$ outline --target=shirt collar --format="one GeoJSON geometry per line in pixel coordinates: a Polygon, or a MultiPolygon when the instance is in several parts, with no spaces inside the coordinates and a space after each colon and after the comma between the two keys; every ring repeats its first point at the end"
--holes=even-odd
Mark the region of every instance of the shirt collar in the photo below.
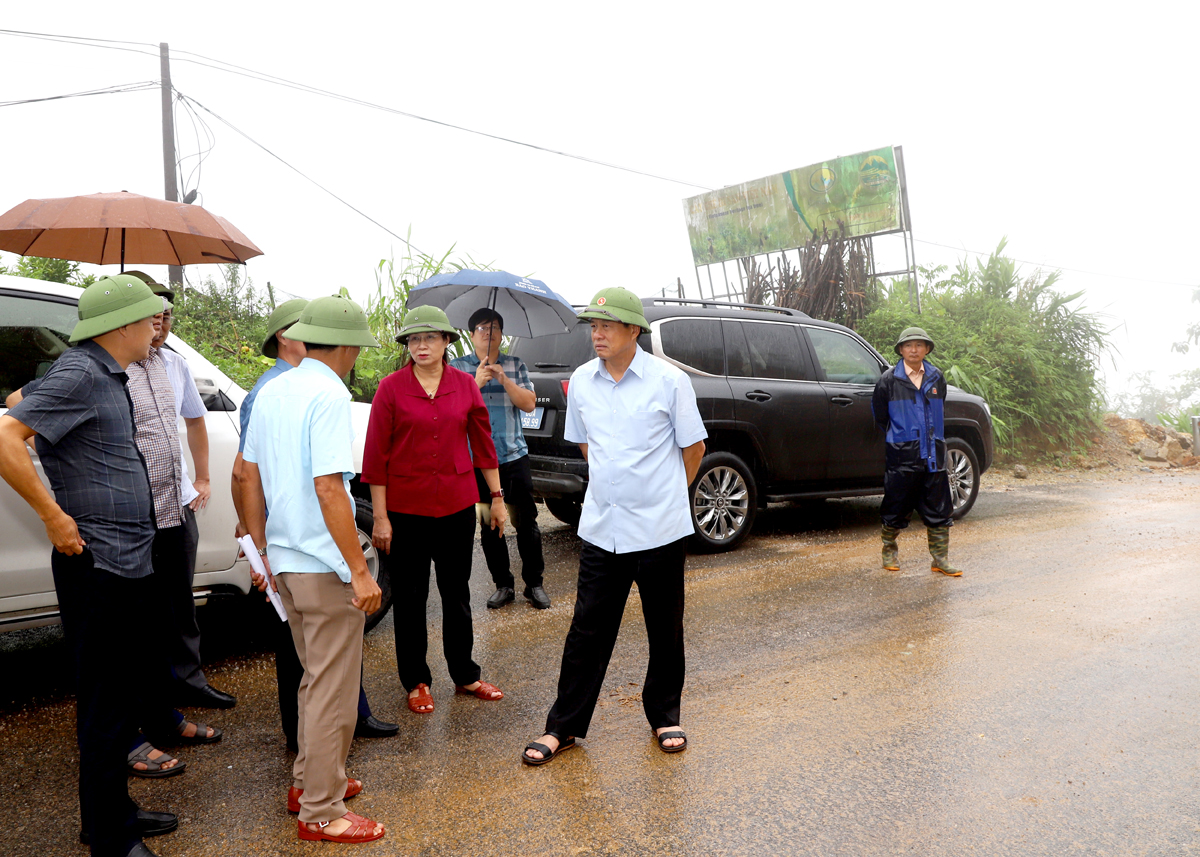
{"type": "Polygon", "coordinates": [[[81,349],[103,365],[111,374],[124,376],[125,372],[108,351],[91,339],[80,342],[76,347],[81,349]]]}
{"type": "MultiPolygon", "coordinates": [[[[632,371],[639,379],[643,379],[645,375],[646,362],[648,358],[645,352],[639,345],[635,343],[635,354],[626,372],[632,371]]],[[[597,373],[611,381],[613,380],[603,360],[597,358],[597,373]]]]}
{"type": "MultiPolygon", "coordinates": [[[[403,392],[408,395],[420,397],[426,399],[430,398],[415,374],[415,362],[410,362],[399,370],[402,375],[403,392]]],[[[448,382],[447,369],[454,368],[444,364],[442,377],[436,396],[440,397],[453,392],[451,387],[452,381],[448,382]]]]}
{"type": "Polygon", "coordinates": [[[282,371],[287,371],[295,367],[281,357],[276,357],[274,367],[282,371]]]}
{"type": "MultiPolygon", "coordinates": [[[[907,365],[902,358],[896,366],[894,372],[895,376],[901,378],[912,381],[909,377],[907,365]]],[[[922,369],[926,381],[933,376],[938,371],[935,367],[926,360],[922,364],[922,369]]]]}
{"type": "Polygon", "coordinates": [[[336,380],[340,383],[345,383],[336,374],[332,369],[322,362],[309,357],[305,357],[297,368],[301,368],[322,374],[328,378],[336,380]]]}
{"type": "Polygon", "coordinates": [[[144,368],[148,368],[154,361],[158,360],[165,363],[162,357],[161,351],[159,348],[151,347],[146,359],[138,361],[133,361],[144,368]]]}

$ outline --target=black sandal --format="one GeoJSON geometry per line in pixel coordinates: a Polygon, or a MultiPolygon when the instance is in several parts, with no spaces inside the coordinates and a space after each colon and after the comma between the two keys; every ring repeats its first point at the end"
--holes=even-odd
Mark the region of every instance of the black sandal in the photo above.
{"type": "Polygon", "coordinates": [[[183,719],[176,726],[172,734],[160,736],[153,735],[161,746],[173,746],[210,744],[220,742],[223,736],[222,730],[215,727],[211,727],[202,722],[195,722],[196,730],[193,736],[183,735],[190,721],[183,719]],[[210,727],[212,731],[212,735],[207,734],[210,727]]]}
{"type": "Polygon", "coordinates": [[[537,742],[530,742],[525,748],[521,755],[521,759],[526,765],[537,766],[545,764],[551,761],[562,752],[576,746],[576,740],[573,736],[565,739],[553,732],[547,732],[546,734],[559,740],[559,746],[552,751],[548,746],[537,742]],[[527,755],[526,751],[533,749],[543,754],[542,759],[536,759],[527,755]]]}
{"type": "Polygon", "coordinates": [[[156,759],[151,759],[150,754],[156,749],[149,741],[145,741],[127,755],[128,774],[133,776],[145,778],[163,778],[177,775],[183,773],[186,767],[186,763],[167,753],[160,751],[161,755],[156,759]],[[147,766],[140,770],[134,766],[140,762],[147,766]],[[173,761],[178,763],[169,768],[164,766],[173,761]]]}
{"type": "Polygon", "coordinates": [[[686,734],[682,730],[678,729],[664,732],[660,734],[652,726],[652,733],[657,741],[660,749],[666,753],[675,753],[680,752],[686,749],[688,745],[686,734]],[[665,746],[664,741],[672,739],[678,739],[683,738],[683,743],[675,746],[665,746]]]}

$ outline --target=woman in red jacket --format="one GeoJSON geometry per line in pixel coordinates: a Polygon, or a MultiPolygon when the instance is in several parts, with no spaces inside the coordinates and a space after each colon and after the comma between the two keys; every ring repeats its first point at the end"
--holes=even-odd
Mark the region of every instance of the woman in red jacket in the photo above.
{"type": "Polygon", "coordinates": [[[407,312],[396,340],[407,348],[410,360],[381,382],[372,404],[363,463],[362,481],[370,485],[374,512],[373,545],[383,553],[394,594],[395,639],[399,678],[408,692],[408,707],[415,713],[431,713],[435,706],[429,688],[433,680],[427,661],[426,611],[431,560],[443,606],[443,649],[455,690],[490,702],[504,697],[499,688],[480,680],[480,667],[472,660],[473,634],[469,587],[478,495],[473,468],[480,468],[492,493],[491,522],[502,533],[507,516],[487,410],[473,377],[447,365],[446,347],[459,338],[442,310],[426,305],[407,312]]]}

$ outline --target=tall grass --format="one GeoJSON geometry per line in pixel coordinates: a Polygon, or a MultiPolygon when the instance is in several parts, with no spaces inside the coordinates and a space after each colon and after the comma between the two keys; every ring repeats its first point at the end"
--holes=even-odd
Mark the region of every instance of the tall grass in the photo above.
{"type": "Polygon", "coordinates": [[[1006,456],[1072,450],[1086,446],[1096,431],[1103,402],[1097,364],[1109,346],[1109,332],[1099,315],[1090,312],[1079,302],[1083,292],[1062,294],[1056,290],[1059,273],[1038,271],[1022,277],[1014,260],[1003,255],[1004,240],[990,257],[971,266],[963,259],[949,274],[944,266],[923,270],[922,315],[917,315],[908,305],[907,281],[894,281],[883,293],[877,306],[860,323],[857,330],[889,358],[898,334],[909,325],[924,327],[938,347],[930,360],[942,369],[950,383],[983,397],[991,407],[998,451],[1006,456]]]}
{"type": "MultiPolygon", "coordinates": [[[[478,270],[493,270],[492,265],[477,262],[468,255],[464,258],[451,258],[455,250],[454,245],[440,257],[409,251],[397,264],[394,258],[380,260],[375,270],[376,287],[365,307],[373,335],[380,342],[381,348],[364,349],[347,384],[356,401],[370,402],[383,378],[400,367],[406,357],[406,350],[395,341],[411,290],[416,285],[437,274],[454,272],[467,268],[478,270]]],[[[463,355],[469,347],[470,337],[465,330],[461,339],[449,347],[450,359],[463,355]]]]}

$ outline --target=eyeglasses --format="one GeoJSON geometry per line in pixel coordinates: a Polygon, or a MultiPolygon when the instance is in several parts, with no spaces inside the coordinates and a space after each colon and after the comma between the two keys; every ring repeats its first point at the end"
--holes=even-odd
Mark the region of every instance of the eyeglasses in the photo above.
{"type": "Polygon", "coordinates": [[[499,324],[494,322],[490,323],[485,323],[477,325],[474,330],[479,333],[491,332],[498,333],[502,333],[502,330],[499,324]]]}
{"type": "Polygon", "coordinates": [[[438,342],[443,339],[443,334],[426,333],[424,334],[412,334],[407,337],[407,345],[410,349],[416,346],[438,342]]]}

